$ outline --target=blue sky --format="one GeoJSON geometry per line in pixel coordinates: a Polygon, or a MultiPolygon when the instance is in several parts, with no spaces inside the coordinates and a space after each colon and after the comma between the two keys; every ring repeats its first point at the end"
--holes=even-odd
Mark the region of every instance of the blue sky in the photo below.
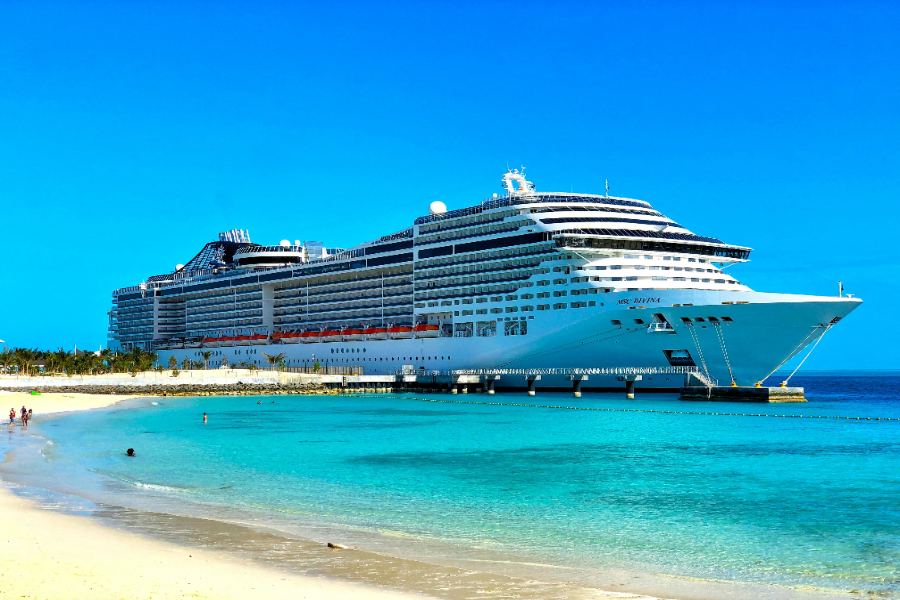
{"type": "Polygon", "coordinates": [[[900,4],[888,2],[547,2],[303,3],[295,2],[8,2],[0,4],[0,215],[6,250],[0,263],[0,337],[15,346],[97,347],[104,342],[110,291],[186,261],[221,229],[247,228],[256,242],[318,238],[333,246],[349,246],[408,226],[436,198],[458,208],[491,196],[507,166],[525,165],[540,190],[600,191],[608,177],[612,193],[647,199],[693,231],[755,248],[751,263],[734,268],[739,279],[760,290],[834,295],[838,279],[867,302],[825,340],[808,364],[810,368],[900,368],[895,313],[900,297],[900,253],[896,248],[900,180],[900,4]]]}

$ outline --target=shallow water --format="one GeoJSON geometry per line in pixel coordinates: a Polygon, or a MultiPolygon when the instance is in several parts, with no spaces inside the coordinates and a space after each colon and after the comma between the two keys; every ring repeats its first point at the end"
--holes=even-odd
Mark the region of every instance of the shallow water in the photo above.
{"type": "MultiPolygon", "coordinates": [[[[679,589],[666,575],[777,586],[767,592],[816,588],[891,595],[900,594],[900,422],[846,420],[832,417],[900,417],[900,377],[877,377],[810,377],[793,381],[806,387],[810,402],[802,405],[756,405],[680,402],[673,396],[643,395],[633,402],[611,394],[586,394],[580,401],[563,394],[500,394],[496,396],[402,395],[283,397],[164,398],[136,402],[136,407],[81,413],[35,423],[31,443],[16,435],[5,436],[6,444],[17,447],[17,460],[3,465],[3,477],[62,494],[56,500],[74,509],[70,494],[105,508],[101,515],[143,530],[193,531],[192,538],[234,546],[242,536],[215,527],[215,535],[167,515],[229,521],[264,530],[275,539],[240,549],[257,557],[288,544],[297,569],[335,575],[335,564],[310,566],[320,546],[301,541],[338,541],[368,551],[354,556],[382,575],[393,567],[374,564],[381,555],[443,565],[443,575],[421,573],[416,589],[452,588],[468,576],[502,596],[536,578],[550,583],[515,596],[564,596],[552,583],[662,593],[679,589]],[[128,446],[138,450],[135,459],[123,455],[128,446]],[[596,410],[547,408],[552,405],[596,410]]],[[[687,596],[719,597],[719,593],[692,590],[687,596]]],[[[404,581],[381,581],[404,588],[404,581]]]]}

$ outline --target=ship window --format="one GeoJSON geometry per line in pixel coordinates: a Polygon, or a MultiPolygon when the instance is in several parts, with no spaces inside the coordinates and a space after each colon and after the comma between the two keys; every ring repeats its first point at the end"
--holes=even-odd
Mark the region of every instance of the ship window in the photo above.
{"type": "Polygon", "coordinates": [[[643,325],[645,323],[643,319],[641,319],[637,318],[639,319],[634,319],[635,323],[639,325],[643,325]]]}
{"type": "Polygon", "coordinates": [[[487,302],[487,298],[483,297],[480,297],[476,299],[476,303],[483,303],[487,302]]]}
{"type": "Polygon", "coordinates": [[[727,316],[725,316],[721,317],[722,320],[728,322],[733,322],[733,320],[731,317],[727,316]]]}
{"type": "Polygon", "coordinates": [[[611,324],[615,326],[621,326],[622,324],[622,322],[620,320],[614,319],[615,320],[611,320],[611,324]]]}
{"type": "Polygon", "coordinates": [[[557,310],[561,309],[565,309],[567,306],[567,304],[565,303],[558,303],[560,304],[555,304],[553,305],[553,309],[557,310]]]}
{"type": "Polygon", "coordinates": [[[705,319],[702,317],[696,317],[695,320],[697,322],[705,322],[705,319]]]}
{"type": "Polygon", "coordinates": [[[553,294],[554,297],[561,297],[567,295],[567,291],[565,290],[562,290],[558,291],[554,291],[553,294]]]}
{"type": "Polygon", "coordinates": [[[541,311],[546,310],[547,310],[551,307],[547,304],[537,305],[537,310],[541,311]]]}
{"type": "Polygon", "coordinates": [[[550,281],[548,280],[541,280],[537,281],[537,283],[538,286],[546,286],[550,284],[550,281]]]}

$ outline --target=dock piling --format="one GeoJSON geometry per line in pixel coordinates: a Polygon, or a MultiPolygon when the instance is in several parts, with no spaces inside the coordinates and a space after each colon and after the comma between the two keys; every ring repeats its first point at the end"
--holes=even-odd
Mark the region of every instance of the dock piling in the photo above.
{"type": "Polygon", "coordinates": [[[624,381],[625,383],[626,399],[635,399],[635,382],[642,380],[642,375],[632,374],[624,375],[618,377],[619,381],[624,381]]]}
{"type": "Polygon", "coordinates": [[[581,390],[583,381],[588,380],[588,375],[572,375],[571,379],[573,383],[573,396],[576,398],[582,398],[582,392],[581,390]]]}
{"type": "Polygon", "coordinates": [[[541,380],[541,375],[530,374],[526,376],[529,396],[536,396],[536,381],[541,380]]]}

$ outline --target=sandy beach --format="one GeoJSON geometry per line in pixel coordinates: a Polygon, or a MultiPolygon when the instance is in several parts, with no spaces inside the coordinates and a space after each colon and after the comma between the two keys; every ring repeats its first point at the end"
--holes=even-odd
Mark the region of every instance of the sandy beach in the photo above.
{"type": "MultiPolygon", "coordinates": [[[[138,599],[188,598],[201,599],[294,598],[322,599],[351,598],[396,599],[421,597],[326,579],[299,576],[241,561],[213,552],[181,546],[106,527],[90,519],[47,510],[0,487],[0,513],[5,516],[0,542],[5,563],[15,571],[0,584],[0,596],[6,598],[39,599],[138,599]]],[[[108,406],[133,397],[80,394],[45,394],[34,396],[24,393],[0,393],[0,406],[34,408],[35,418],[51,413],[93,409],[108,406]]]]}
{"type": "Polygon", "coordinates": [[[82,393],[46,393],[35,395],[22,391],[10,391],[0,390],[0,411],[6,416],[8,408],[14,408],[18,411],[23,405],[34,410],[36,419],[42,415],[103,408],[138,397],[134,395],[90,394],[82,393]]]}

